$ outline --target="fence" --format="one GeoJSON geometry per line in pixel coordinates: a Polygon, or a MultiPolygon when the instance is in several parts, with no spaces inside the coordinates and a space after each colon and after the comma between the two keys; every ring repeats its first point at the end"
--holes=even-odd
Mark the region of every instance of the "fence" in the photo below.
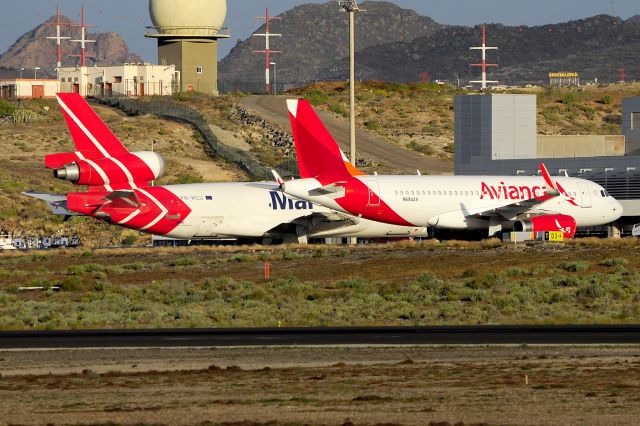
{"type": "MultiPolygon", "coordinates": [[[[222,144],[212,131],[209,124],[203,114],[195,109],[166,97],[129,98],[125,97],[96,97],[100,102],[118,108],[131,115],[150,114],[182,120],[194,125],[202,135],[213,155],[234,163],[255,179],[262,180],[273,180],[271,168],[263,166],[251,153],[222,144]]],[[[297,161],[288,160],[273,168],[283,177],[294,177],[298,175],[297,161]]]]}

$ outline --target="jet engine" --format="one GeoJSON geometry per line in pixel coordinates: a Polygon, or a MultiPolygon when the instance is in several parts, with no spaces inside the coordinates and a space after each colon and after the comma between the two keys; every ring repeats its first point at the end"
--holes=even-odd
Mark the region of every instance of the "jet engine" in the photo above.
{"type": "Polygon", "coordinates": [[[92,160],[84,159],[78,159],[60,168],[55,168],[53,172],[56,178],[70,181],[78,185],[98,186],[115,183],[136,182],[145,182],[163,177],[165,169],[165,162],[163,157],[156,152],[142,151],[132,153],[119,157],[111,157],[92,160]]]}
{"type": "Polygon", "coordinates": [[[514,223],[514,231],[535,232],[559,231],[563,232],[564,238],[567,239],[572,238],[575,234],[577,225],[575,219],[567,215],[557,214],[555,215],[544,215],[532,217],[528,219],[519,220],[514,223]]]}

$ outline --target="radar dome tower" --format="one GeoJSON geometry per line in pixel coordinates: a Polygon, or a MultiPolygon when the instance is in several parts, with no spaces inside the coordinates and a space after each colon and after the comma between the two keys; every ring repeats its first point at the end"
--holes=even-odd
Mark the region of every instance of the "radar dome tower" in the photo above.
{"type": "Polygon", "coordinates": [[[149,10],[154,29],[158,33],[147,33],[145,37],[156,38],[158,43],[158,64],[163,65],[175,65],[176,71],[180,72],[179,80],[181,91],[197,91],[214,95],[218,95],[217,80],[217,41],[221,38],[228,38],[229,35],[219,34],[226,16],[227,7],[226,0],[149,0],[149,10]]]}

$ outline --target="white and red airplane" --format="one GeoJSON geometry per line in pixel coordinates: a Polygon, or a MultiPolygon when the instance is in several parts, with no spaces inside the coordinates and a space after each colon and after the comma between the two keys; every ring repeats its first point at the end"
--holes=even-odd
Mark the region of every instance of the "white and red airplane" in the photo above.
{"type": "Polygon", "coordinates": [[[367,175],[345,164],[346,159],[310,104],[304,100],[287,100],[301,179],[284,182],[274,173],[284,193],[339,211],[367,219],[405,226],[425,226],[448,229],[487,229],[490,236],[502,230],[531,231],[563,231],[565,238],[573,237],[578,226],[593,226],[607,224],[619,218],[623,211],[622,206],[600,186],[588,180],[568,177],[551,178],[544,165],[540,164],[541,176],[491,176],[367,175]]]}
{"type": "Polygon", "coordinates": [[[85,215],[125,227],[157,235],[181,239],[234,238],[242,237],[302,241],[306,238],[323,237],[362,237],[367,238],[399,236],[427,236],[426,228],[392,225],[366,220],[287,196],[279,191],[276,182],[237,182],[150,186],[149,182],[163,176],[165,165],[163,158],[156,152],[129,152],[80,95],[71,93],[59,93],[57,97],[74,142],[76,151],[47,155],[45,159],[45,167],[53,169],[55,177],[88,187],[88,192],[71,192],[65,195],[57,195],[29,192],[25,194],[48,202],[54,214],[69,216],[85,215]]]}

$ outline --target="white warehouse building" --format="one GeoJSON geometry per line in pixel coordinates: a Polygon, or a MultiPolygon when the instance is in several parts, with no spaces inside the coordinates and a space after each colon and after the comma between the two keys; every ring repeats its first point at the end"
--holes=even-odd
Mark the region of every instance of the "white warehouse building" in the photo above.
{"type": "Polygon", "coordinates": [[[163,65],[126,63],[119,66],[65,67],[59,69],[60,91],[79,93],[84,97],[91,96],[134,96],[157,95],[170,95],[174,93],[174,88],[180,85],[180,73],[176,72],[174,65],[163,65]]]}
{"type": "Polygon", "coordinates": [[[31,79],[16,78],[12,79],[0,79],[0,98],[5,99],[49,98],[55,98],[55,93],[59,91],[59,84],[58,80],[53,79],[31,79]]]}

